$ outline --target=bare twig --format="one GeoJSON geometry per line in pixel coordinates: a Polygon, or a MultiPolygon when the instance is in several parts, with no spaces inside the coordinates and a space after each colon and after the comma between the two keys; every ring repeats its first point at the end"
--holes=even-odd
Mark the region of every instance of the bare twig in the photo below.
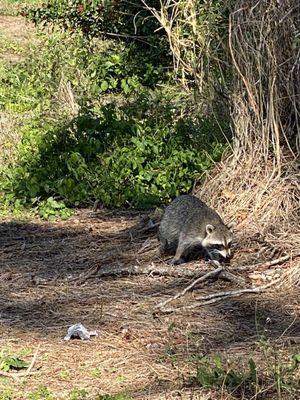
{"type": "MultiPolygon", "coordinates": [[[[190,305],[180,308],[180,310],[188,310],[215,303],[229,298],[238,297],[242,296],[242,295],[250,293],[255,294],[261,293],[266,290],[270,287],[280,282],[280,278],[264,286],[249,288],[237,290],[227,291],[223,291],[197,297],[196,300],[201,300],[190,305]]],[[[168,308],[160,310],[165,313],[171,313],[177,310],[174,308],[168,308]]]]}
{"type": "Polygon", "coordinates": [[[155,309],[161,309],[165,307],[170,302],[183,296],[189,291],[196,285],[201,282],[205,281],[207,279],[211,279],[212,277],[216,277],[223,271],[223,267],[219,266],[216,270],[210,271],[204,275],[196,279],[192,282],[185,288],[170,298],[161,302],[155,306],[155,309]]]}
{"type": "Polygon", "coordinates": [[[32,359],[30,364],[25,373],[25,376],[29,375],[36,361],[38,353],[40,346],[40,345],[39,343],[32,359]]]}
{"type": "Polygon", "coordinates": [[[197,302],[198,301],[203,301],[210,300],[215,298],[219,298],[220,299],[226,297],[234,297],[242,295],[248,293],[260,293],[263,291],[279,282],[279,278],[267,284],[262,286],[249,288],[234,290],[226,291],[222,291],[210,294],[203,296],[196,297],[197,302]]]}
{"type": "Polygon", "coordinates": [[[300,256],[300,253],[296,253],[295,255],[291,254],[280,257],[276,259],[271,260],[267,262],[249,265],[242,266],[234,268],[234,270],[241,271],[247,271],[260,268],[263,267],[267,268],[271,266],[277,265],[289,260],[291,257],[295,258],[300,256]]]}

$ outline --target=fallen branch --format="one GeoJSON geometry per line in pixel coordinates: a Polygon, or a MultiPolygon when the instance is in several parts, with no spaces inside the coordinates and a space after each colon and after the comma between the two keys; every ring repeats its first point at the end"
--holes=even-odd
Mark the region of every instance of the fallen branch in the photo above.
{"type": "MultiPolygon", "coordinates": [[[[201,301],[196,302],[191,305],[180,308],[182,310],[188,310],[218,302],[219,301],[230,298],[238,297],[248,293],[261,293],[272,286],[280,282],[280,279],[278,279],[265,285],[259,287],[247,288],[238,290],[224,291],[214,293],[204,296],[200,296],[195,299],[201,301]]],[[[168,308],[168,309],[161,310],[165,313],[170,313],[175,311],[175,308],[168,308]]]]}
{"type": "Polygon", "coordinates": [[[218,298],[220,299],[226,297],[235,297],[248,293],[260,293],[279,282],[279,279],[275,280],[274,281],[262,286],[249,288],[241,289],[226,291],[222,291],[210,294],[203,296],[199,296],[195,298],[198,301],[204,301],[213,299],[218,298]]]}
{"type": "Polygon", "coordinates": [[[286,255],[273,260],[271,260],[267,262],[249,265],[242,266],[233,268],[234,270],[239,271],[249,271],[254,269],[258,269],[262,267],[267,268],[271,266],[277,265],[289,260],[291,257],[295,258],[299,256],[300,256],[300,253],[296,253],[296,254],[293,255],[293,254],[286,255]]]}
{"type": "Polygon", "coordinates": [[[20,376],[19,373],[11,373],[3,371],[0,370],[0,376],[8,377],[14,379],[18,378],[20,376]]]}
{"type": "Polygon", "coordinates": [[[9,378],[16,379],[30,375],[32,375],[36,373],[36,372],[25,373],[28,371],[22,372],[17,372],[13,373],[2,371],[0,369],[0,376],[8,377],[9,378]]]}
{"type": "Polygon", "coordinates": [[[40,347],[40,344],[38,345],[33,357],[31,362],[25,373],[25,376],[29,375],[36,361],[38,352],[40,347]]]}
{"type": "Polygon", "coordinates": [[[209,272],[193,281],[193,282],[181,291],[176,294],[170,298],[161,302],[155,306],[155,309],[163,309],[165,306],[167,304],[174,300],[179,298],[183,296],[189,291],[197,284],[204,281],[204,280],[214,278],[218,276],[223,270],[223,266],[219,266],[218,268],[214,270],[209,272]]]}
{"type": "MultiPolygon", "coordinates": [[[[109,265],[105,266],[101,265],[89,270],[87,274],[79,277],[80,283],[84,282],[88,279],[96,277],[122,276],[135,275],[140,275],[163,276],[183,278],[198,278],[206,275],[211,271],[203,268],[203,266],[198,264],[193,266],[189,265],[178,266],[166,265],[156,265],[152,263],[148,265],[117,265],[111,266],[109,265]]],[[[220,279],[233,282],[240,285],[244,284],[245,282],[244,278],[235,275],[222,269],[218,277],[220,279]]],[[[210,278],[214,278],[213,274],[210,278]]]]}

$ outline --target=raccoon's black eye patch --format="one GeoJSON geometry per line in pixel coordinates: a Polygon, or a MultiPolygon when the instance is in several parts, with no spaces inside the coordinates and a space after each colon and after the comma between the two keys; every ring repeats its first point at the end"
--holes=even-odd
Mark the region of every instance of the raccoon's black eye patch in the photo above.
{"type": "Polygon", "coordinates": [[[218,244],[217,244],[213,246],[214,249],[219,250],[223,250],[224,249],[224,245],[218,244]]]}

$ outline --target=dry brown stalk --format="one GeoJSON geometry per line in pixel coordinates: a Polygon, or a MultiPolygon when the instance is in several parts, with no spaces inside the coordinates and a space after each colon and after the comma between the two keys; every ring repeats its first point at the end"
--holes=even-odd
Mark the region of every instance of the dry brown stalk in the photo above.
{"type": "Polygon", "coordinates": [[[208,98],[214,95],[209,93],[214,85],[212,70],[217,69],[221,72],[220,64],[226,64],[225,60],[220,60],[219,53],[219,49],[222,45],[222,41],[219,37],[219,33],[217,29],[219,27],[221,10],[220,7],[212,2],[200,2],[197,0],[191,0],[183,2],[176,0],[162,0],[160,10],[152,7],[150,1],[143,0],[143,4],[153,15],[157,19],[167,35],[171,52],[173,56],[173,62],[174,70],[183,87],[188,88],[189,83],[196,84],[198,90],[201,94],[205,93],[208,98]]]}
{"type": "MultiPolygon", "coordinates": [[[[235,74],[232,101],[232,118],[234,126],[234,139],[233,154],[218,165],[198,192],[199,196],[215,208],[230,221],[237,221],[237,236],[252,237],[259,233],[268,244],[278,249],[278,253],[293,253],[300,248],[300,208],[299,204],[300,192],[300,175],[299,170],[300,144],[300,110],[299,106],[300,84],[299,77],[300,53],[294,46],[298,31],[297,22],[299,15],[299,9],[295,0],[288,0],[282,3],[257,1],[254,8],[252,1],[243,1],[236,2],[234,12],[230,15],[229,34],[229,47],[235,74]]],[[[299,269],[290,267],[294,282],[299,282],[299,269]]],[[[240,270],[254,269],[261,266],[244,266],[240,270]]],[[[272,259],[270,266],[278,262],[272,259]]],[[[281,262],[288,260],[284,258],[281,262]]]]}

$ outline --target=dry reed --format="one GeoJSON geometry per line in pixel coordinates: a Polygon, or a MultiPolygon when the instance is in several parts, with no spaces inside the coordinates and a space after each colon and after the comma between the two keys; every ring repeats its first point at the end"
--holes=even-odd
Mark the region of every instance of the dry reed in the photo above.
{"type": "MultiPolygon", "coordinates": [[[[295,51],[294,45],[297,32],[296,20],[300,16],[295,14],[295,2],[291,0],[280,3],[260,1],[253,6],[252,2],[243,1],[236,3],[236,10],[231,14],[229,24],[229,46],[235,71],[232,120],[234,125],[235,138],[232,155],[218,166],[213,176],[209,177],[200,191],[200,195],[208,199],[212,199],[215,206],[226,211],[229,219],[237,220],[240,231],[247,235],[261,234],[265,240],[282,252],[300,249],[299,214],[300,183],[299,176],[299,138],[300,132],[299,117],[300,113],[298,97],[300,92],[299,77],[299,52],[295,51]]],[[[292,282],[299,282],[299,266],[291,269],[292,282]]]]}

